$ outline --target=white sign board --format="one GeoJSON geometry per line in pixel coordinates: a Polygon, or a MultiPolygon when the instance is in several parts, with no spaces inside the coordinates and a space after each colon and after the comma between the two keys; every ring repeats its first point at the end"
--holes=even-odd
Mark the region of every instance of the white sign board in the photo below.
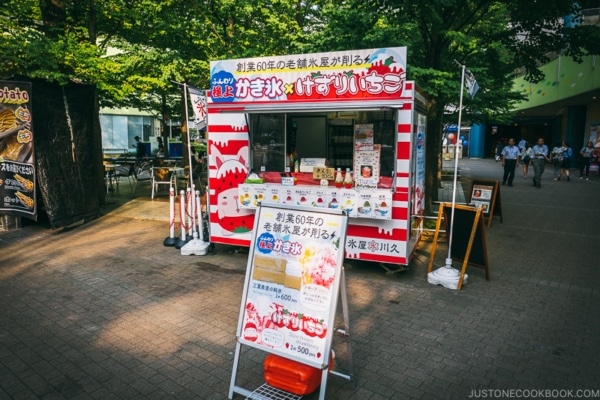
{"type": "Polygon", "coordinates": [[[346,231],[348,218],[339,210],[325,209],[318,211],[301,207],[263,205],[257,209],[241,307],[237,332],[238,342],[318,368],[325,368],[329,360],[328,353],[331,346],[333,327],[343,262],[346,231]]]}

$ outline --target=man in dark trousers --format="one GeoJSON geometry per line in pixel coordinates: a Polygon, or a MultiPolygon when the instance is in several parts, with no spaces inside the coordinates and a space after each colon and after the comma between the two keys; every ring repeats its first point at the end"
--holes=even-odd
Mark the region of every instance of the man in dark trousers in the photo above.
{"type": "Polygon", "coordinates": [[[533,146],[532,151],[532,163],[534,167],[534,175],[533,182],[535,187],[541,188],[541,178],[544,172],[545,168],[545,164],[548,159],[548,149],[544,142],[543,138],[539,138],[536,145],[533,146]]]}
{"type": "Polygon", "coordinates": [[[502,166],[504,167],[504,171],[502,185],[506,184],[508,179],[508,186],[513,186],[513,182],[515,171],[516,166],[520,158],[520,151],[518,147],[514,143],[514,138],[509,138],[508,145],[503,148],[501,153],[502,157],[502,166]]]}
{"type": "Polygon", "coordinates": [[[140,161],[146,156],[146,147],[144,143],[142,143],[139,136],[135,136],[136,146],[136,156],[139,162],[140,161]]]}

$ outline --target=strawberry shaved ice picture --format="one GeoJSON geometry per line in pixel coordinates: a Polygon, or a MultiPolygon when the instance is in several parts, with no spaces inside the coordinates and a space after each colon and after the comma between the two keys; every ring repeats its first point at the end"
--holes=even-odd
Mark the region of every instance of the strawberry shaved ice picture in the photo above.
{"type": "Polygon", "coordinates": [[[302,274],[303,284],[313,284],[325,287],[326,288],[330,288],[335,279],[336,267],[337,263],[336,254],[330,247],[323,247],[313,254],[308,255],[302,262],[303,267],[302,274]]]}

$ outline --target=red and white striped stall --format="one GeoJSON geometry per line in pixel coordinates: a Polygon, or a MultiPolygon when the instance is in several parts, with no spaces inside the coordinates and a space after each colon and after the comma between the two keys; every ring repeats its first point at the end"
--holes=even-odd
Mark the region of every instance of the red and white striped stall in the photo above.
{"type": "Polygon", "coordinates": [[[305,206],[341,208],[350,214],[345,251],[345,257],[388,264],[407,265],[419,237],[424,203],[426,117],[423,108],[424,98],[413,82],[405,80],[406,66],[406,48],[401,47],[217,61],[211,62],[211,88],[208,94],[208,127],[210,242],[250,247],[255,209],[262,201],[305,206]],[[338,169],[353,172],[353,183],[344,188],[335,184],[338,169]],[[250,171],[260,176],[262,183],[245,183],[250,171]]]}

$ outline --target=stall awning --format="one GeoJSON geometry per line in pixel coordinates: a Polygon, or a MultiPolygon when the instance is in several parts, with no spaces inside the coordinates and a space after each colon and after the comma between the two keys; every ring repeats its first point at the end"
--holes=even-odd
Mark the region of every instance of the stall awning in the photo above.
{"type": "Polygon", "coordinates": [[[365,111],[380,111],[388,109],[400,109],[404,107],[405,102],[396,100],[394,101],[358,102],[355,101],[351,102],[335,102],[317,103],[280,103],[258,104],[249,104],[245,105],[221,103],[211,103],[208,105],[209,109],[216,110],[223,113],[267,113],[300,112],[336,112],[342,110],[365,111]]]}

